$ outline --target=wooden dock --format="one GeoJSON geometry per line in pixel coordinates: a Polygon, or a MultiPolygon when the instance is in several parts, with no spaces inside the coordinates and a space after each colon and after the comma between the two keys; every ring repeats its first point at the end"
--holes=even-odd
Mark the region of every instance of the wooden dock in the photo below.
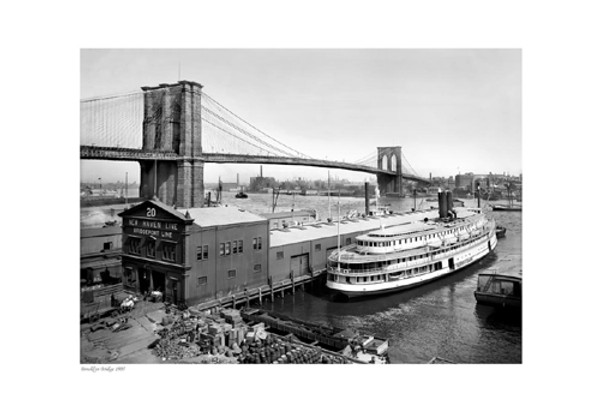
{"type": "Polygon", "coordinates": [[[286,291],[290,291],[293,295],[298,288],[303,289],[306,284],[311,283],[326,273],[326,269],[309,275],[304,275],[287,279],[236,293],[210,301],[198,304],[190,307],[199,310],[209,310],[215,308],[233,308],[249,306],[250,301],[257,300],[260,305],[264,299],[269,299],[272,303],[278,295],[283,297],[286,291]]]}

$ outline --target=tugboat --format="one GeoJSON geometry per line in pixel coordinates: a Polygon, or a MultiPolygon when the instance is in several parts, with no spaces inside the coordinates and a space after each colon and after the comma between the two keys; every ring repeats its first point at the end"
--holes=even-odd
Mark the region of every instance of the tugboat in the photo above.
{"type": "Polygon", "coordinates": [[[235,195],[236,198],[241,199],[247,199],[248,197],[248,195],[247,194],[243,192],[243,186],[240,191],[235,195]]]}

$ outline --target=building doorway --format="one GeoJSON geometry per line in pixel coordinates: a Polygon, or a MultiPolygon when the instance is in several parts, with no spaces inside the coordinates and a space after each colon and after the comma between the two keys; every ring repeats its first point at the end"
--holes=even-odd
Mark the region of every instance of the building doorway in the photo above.
{"type": "Polygon", "coordinates": [[[139,268],[138,273],[139,271],[140,293],[144,294],[150,290],[150,274],[146,268],[139,268]]]}
{"type": "Polygon", "coordinates": [[[153,290],[157,290],[164,293],[166,291],[165,284],[165,274],[162,272],[156,271],[152,271],[152,280],[153,290]]]}

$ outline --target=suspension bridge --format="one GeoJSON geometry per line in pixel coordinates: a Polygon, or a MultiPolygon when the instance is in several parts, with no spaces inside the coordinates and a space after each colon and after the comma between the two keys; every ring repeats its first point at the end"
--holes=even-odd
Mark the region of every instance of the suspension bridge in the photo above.
{"type": "Polygon", "coordinates": [[[429,180],[418,176],[403,154],[400,147],[378,147],[376,152],[353,162],[336,161],[313,158],[289,146],[259,129],[228,109],[203,91],[199,83],[188,81],[180,81],[174,84],[161,84],[156,87],[143,87],[140,91],[80,100],[80,159],[87,160],[135,161],[140,162],[141,176],[140,196],[147,198],[156,197],[163,202],[180,207],[193,207],[204,206],[204,163],[217,163],[271,164],[322,167],[370,173],[376,175],[380,191],[384,194],[402,194],[402,181],[406,180],[429,184],[429,180]]]}

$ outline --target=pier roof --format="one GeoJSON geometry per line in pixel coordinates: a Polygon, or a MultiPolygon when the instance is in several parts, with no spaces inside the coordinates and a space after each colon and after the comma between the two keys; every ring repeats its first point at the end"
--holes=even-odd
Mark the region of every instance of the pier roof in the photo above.
{"type": "MultiPolygon", "coordinates": [[[[340,235],[357,234],[374,230],[379,229],[382,225],[387,228],[393,226],[417,221],[421,221],[425,218],[437,218],[438,210],[429,210],[406,213],[401,213],[374,217],[344,220],[340,224],[340,235]]],[[[324,238],[337,236],[338,228],[337,222],[333,223],[323,223],[293,227],[283,230],[271,230],[270,245],[272,247],[282,246],[290,244],[316,240],[324,238]]]]}
{"type": "Polygon", "coordinates": [[[176,210],[183,214],[189,213],[189,216],[194,219],[194,224],[204,227],[256,222],[262,221],[266,221],[266,218],[237,207],[228,206],[226,207],[213,207],[195,208],[183,209],[179,208],[176,210]]]}

